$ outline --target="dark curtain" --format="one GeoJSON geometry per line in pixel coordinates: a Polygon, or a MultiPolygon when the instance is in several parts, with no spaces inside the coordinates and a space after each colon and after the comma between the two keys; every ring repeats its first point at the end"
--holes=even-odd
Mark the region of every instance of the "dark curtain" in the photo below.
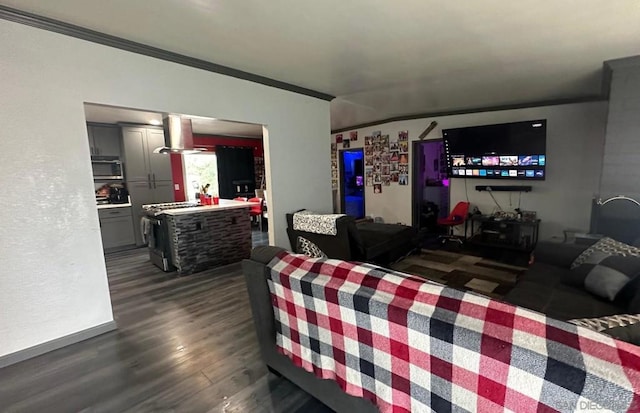
{"type": "Polygon", "coordinates": [[[253,149],[249,148],[220,146],[216,146],[216,150],[218,173],[219,197],[225,199],[231,199],[238,196],[249,197],[254,196],[255,184],[255,175],[253,149]]]}

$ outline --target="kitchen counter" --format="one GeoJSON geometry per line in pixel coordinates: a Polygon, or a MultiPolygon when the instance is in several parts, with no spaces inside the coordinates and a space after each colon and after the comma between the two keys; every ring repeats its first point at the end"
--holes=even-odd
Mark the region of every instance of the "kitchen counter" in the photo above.
{"type": "Polygon", "coordinates": [[[168,229],[168,236],[171,243],[171,260],[179,275],[185,275],[211,268],[240,261],[250,256],[252,244],[251,223],[250,219],[249,208],[260,204],[233,200],[221,199],[218,205],[209,205],[165,210],[161,212],[168,229]]]}
{"type": "Polygon", "coordinates": [[[105,209],[118,208],[131,207],[132,205],[129,201],[128,203],[112,204],[99,204],[97,205],[97,209],[105,209]]]}
{"type": "Polygon", "coordinates": [[[193,207],[172,209],[161,211],[167,215],[174,216],[190,214],[194,214],[209,212],[242,208],[249,208],[255,205],[259,205],[259,203],[230,200],[224,199],[220,199],[218,205],[202,205],[193,207]]]}

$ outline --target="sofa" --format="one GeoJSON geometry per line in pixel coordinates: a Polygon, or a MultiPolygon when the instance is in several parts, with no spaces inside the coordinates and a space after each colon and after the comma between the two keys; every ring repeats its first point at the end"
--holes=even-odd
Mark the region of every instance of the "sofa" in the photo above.
{"type": "MultiPolygon", "coordinates": [[[[557,352],[560,361],[550,359],[545,362],[536,361],[528,365],[534,370],[546,363],[548,372],[520,378],[519,385],[526,387],[536,383],[545,403],[555,404],[556,410],[571,411],[579,407],[577,403],[583,399],[572,399],[575,394],[553,385],[543,384],[539,381],[568,380],[570,389],[574,385],[580,388],[594,379],[606,387],[597,390],[591,387],[591,396],[586,399],[590,406],[600,406],[610,402],[608,409],[615,411],[640,411],[640,388],[636,385],[622,389],[623,383],[640,383],[640,348],[618,341],[609,342],[601,334],[529,312],[524,311],[536,322],[548,324],[542,330],[542,340],[552,340],[540,353],[557,352]],[[584,377],[590,375],[572,366],[576,361],[576,349],[580,355],[581,346],[595,344],[598,349],[590,351],[596,358],[608,354],[627,354],[619,357],[628,365],[616,367],[614,377],[584,377]],[[574,348],[567,352],[558,340],[574,348]],[[609,386],[605,382],[610,379],[618,382],[609,386]]],[[[281,256],[291,259],[293,255],[277,247],[258,247],[253,250],[251,258],[242,262],[261,354],[265,363],[273,373],[284,377],[337,412],[366,412],[393,411],[389,409],[380,409],[370,399],[375,397],[375,392],[367,393],[368,397],[355,397],[346,393],[344,383],[337,380],[326,380],[300,366],[291,355],[286,355],[276,344],[277,331],[283,328],[276,315],[275,304],[277,300],[269,286],[276,274],[274,261],[279,261],[281,256]]],[[[566,262],[580,254],[584,247],[566,245],[561,248],[551,248],[541,244],[539,259],[522,281],[507,297],[509,302],[552,312],[558,317],[565,318],[610,314],[625,309],[590,297],[578,289],[574,291],[559,284],[553,274],[561,277],[566,262]],[[579,303],[579,310],[574,311],[569,309],[571,301],[579,303]],[[530,298],[526,293],[527,287],[533,290],[530,298]]],[[[510,358],[504,359],[504,344],[490,340],[491,346],[484,343],[486,336],[503,333],[503,327],[497,329],[490,327],[481,334],[482,347],[478,342],[469,344],[468,349],[478,349],[508,364],[510,358]]],[[[315,279],[314,271],[318,271],[325,259],[312,259],[297,255],[292,258],[302,264],[279,266],[291,273],[315,279]]],[[[457,308],[452,302],[452,297],[469,296],[460,291],[441,286],[433,288],[444,288],[441,298],[437,300],[438,306],[442,305],[441,319],[436,318],[437,311],[430,316],[439,323],[451,316],[450,309],[457,308]]],[[[500,393],[513,384],[505,380],[501,385],[489,380],[485,386],[478,385],[477,392],[485,392],[484,397],[491,400],[493,391],[500,393]]],[[[456,409],[453,403],[461,403],[457,395],[455,401],[431,396],[430,408],[436,411],[456,409]]],[[[333,260],[330,266],[340,278],[345,275],[346,267],[354,264],[333,260]]],[[[467,304],[472,305],[477,302],[490,301],[486,309],[508,306],[484,297],[475,299],[473,293],[467,304]]],[[[450,338],[472,336],[466,328],[459,329],[446,333],[450,338]]],[[[521,357],[527,358],[531,353],[526,349],[510,363],[515,362],[520,372],[524,369],[521,357]]],[[[365,268],[374,274],[384,272],[369,264],[359,264],[357,268],[365,268]]],[[[536,341],[521,335],[517,338],[526,344],[536,341]]],[[[602,376],[603,370],[602,366],[595,367],[589,362],[590,366],[602,376]]],[[[372,369],[370,364],[359,362],[362,369],[372,369]]],[[[503,403],[514,403],[516,407],[520,401],[502,399],[503,403]]],[[[308,301],[298,301],[295,306],[303,305],[308,301]]],[[[479,383],[482,378],[478,378],[474,383],[479,383]]],[[[355,304],[357,300],[347,299],[355,304]]],[[[358,329],[358,335],[365,334],[358,329]]],[[[307,311],[307,317],[312,318],[307,311]]]]}
{"type": "Polygon", "coordinates": [[[346,215],[338,217],[335,221],[336,231],[335,235],[320,234],[315,232],[299,230],[294,227],[294,213],[290,213],[286,215],[287,225],[287,231],[292,251],[300,252],[298,246],[300,237],[310,241],[318,247],[324,254],[330,258],[340,259],[348,261],[359,261],[372,262],[382,265],[387,265],[405,256],[420,247],[420,233],[414,228],[399,224],[388,224],[371,222],[367,220],[357,221],[354,217],[346,215]]]}
{"type": "MultiPolygon", "coordinates": [[[[539,312],[556,319],[565,321],[575,319],[594,318],[622,314],[640,314],[640,285],[630,286],[636,291],[629,294],[638,297],[634,301],[631,297],[624,300],[620,298],[611,301],[593,294],[589,292],[572,280],[572,273],[570,266],[595,240],[589,243],[578,244],[571,243],[539,242],[534,253],[535,261],[520,278],[515,287],[503,298],[507,302],[539,312]]],[[[640,345],[640,323],[626,328],[612,328],[606,333],[619,339],[640,345]]]]}

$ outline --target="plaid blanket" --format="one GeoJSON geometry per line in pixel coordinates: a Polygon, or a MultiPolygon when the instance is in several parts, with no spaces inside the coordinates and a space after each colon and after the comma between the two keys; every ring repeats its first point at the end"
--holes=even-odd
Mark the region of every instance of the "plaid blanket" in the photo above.
{"type": "Polygon", "coordinates": [[[471,293],[457,290],[429,281],[375,266],[330,259],[320,259],[282,252],[269,263],[271,278],[268,282],[272,297],[277,328],[277,347],[295,363],[320,378],[335,380],[346,393],[371,400],[383,412],[554,412],[587,411],[640,412],[640,348],[578,326],[548,318],[541,314],[471,293]]]}

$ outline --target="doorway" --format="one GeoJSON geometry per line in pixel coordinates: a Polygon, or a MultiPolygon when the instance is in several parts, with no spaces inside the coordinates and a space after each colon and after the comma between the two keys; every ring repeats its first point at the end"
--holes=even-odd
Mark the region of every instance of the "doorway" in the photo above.
{"type": "Polygon", "coordinates": [[[341,209],[343,213],[355,217],[356,219],[363,218],[365,214],[364,183],[364,154],[363,149],[349,149],[340,152],[340,167],[342,180],[340,184],[341,204],[341,209]]]}
{"type": "Polygon", "coordinates": [[[419,141],[413,143],[413,155],[414,175],[412,195],[412,223],[414,227],[425,229],[430,233],[438,233],[437,219],[448,216],[450,199],[449,180],[447,176],[446,161],[443,140],[439,140],[419,141]]]}

